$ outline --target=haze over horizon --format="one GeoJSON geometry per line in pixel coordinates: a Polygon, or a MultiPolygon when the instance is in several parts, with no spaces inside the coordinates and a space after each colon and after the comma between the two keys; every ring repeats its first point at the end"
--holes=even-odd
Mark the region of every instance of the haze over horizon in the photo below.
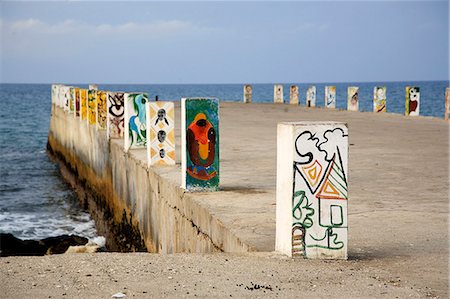
{"type": "Polygon", "coordinates": [[[401,1],[395,2],[140,2],[2,2],[0,23],[1,41],[1,83],[43,83],[64,82],[76,84],[91,82],[101,84],[174,84],[295,83],[420,81],[449,80],[449,1],[416,2],[401,1]]]}

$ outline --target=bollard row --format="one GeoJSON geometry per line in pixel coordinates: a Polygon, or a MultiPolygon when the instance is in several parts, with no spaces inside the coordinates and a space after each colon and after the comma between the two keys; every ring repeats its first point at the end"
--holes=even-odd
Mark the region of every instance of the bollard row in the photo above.
{"type": "MultiPolygon", "coordinates": [[[[406,87],[405,104],[405,116],[418,116],[420,113],[420,87],[408,86],[406,87]]],[[[373,92],[373,112],[386,112],[386,86],[375,86],[373,92]]],[[[359,111],[359,98],[358,100],[359,87],[351,86],[347,90],[347,110],[352,111],[359,111]]],[[[336,86],[325,86],[325,94],[324,105],[326,108],[335,109],[336,105],[336,86]]],[[[306,107],[316,107],[316,86],[309,86],[306,92],[306,107]]],[[[274,84],[274,103],[279,104],[284,104],[283,93],[283,85],[279,84],[274,84]]],[[[290,104],[295,105],[299,105],[299,89],[297,85],[290,85],[290,104]]],[[[248,84],[244,85],[243,100],[244,103],[252,103],[253,86],[248,84]]],[[[450,107],[448,103],[449,93],[447,87],[446,92],[445,101],[446,105],[445,114],[446,121],[448,118],[450,107]]]]}

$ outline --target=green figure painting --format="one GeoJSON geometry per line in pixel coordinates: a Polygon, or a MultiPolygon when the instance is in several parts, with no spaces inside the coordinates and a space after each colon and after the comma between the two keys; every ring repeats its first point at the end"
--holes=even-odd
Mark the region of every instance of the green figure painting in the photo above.
{"type": "Polygon", "coordinates": [[[182,141],[184,146],[182,147],[183,153],[182,161],[183,167],[183,187],[189,191],[217,191],[219,188],[219,100],[214,98],[184,98],[182,101],[182,122],[183,126],[182,131],[183,132],[182,141]]]}

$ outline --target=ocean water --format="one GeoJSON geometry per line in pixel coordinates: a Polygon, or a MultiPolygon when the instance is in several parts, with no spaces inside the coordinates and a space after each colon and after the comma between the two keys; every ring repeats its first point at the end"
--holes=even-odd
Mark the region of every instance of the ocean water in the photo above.
{"type": "MultiPolygon", "coordinates": [[[[27,239],[37,239],[64,234],[78,234],[92,239],[97,236],[94,223],[87,212],[81,207],[75,194],[62,179],[57,166],[47,156],[46,147],[51,107],[51,84],[0,84],[0,179],[0,232],[11,233],[20,238],[27,239]]],[[[337,89],[336,104],[337,109],[346,109],[347,101],[347,86],[359,86],[360,111],[372,111],[373,86],[387,86],[387,112],[403,114],[405,107],[405,86],[419,86],[421,93],[420,115],[444,118],[444,106],[445,88],[450,85],[448,81],[430,81],[428,82],[392,82],[299,84],[300,104],[305,105],[306,90],[309,85],[317,85],[317,106],[324,106],[324,86],[335,85],[337,89]]],[[[179,101],[181,97],[213,96],[225,101],[242,102],[243,84],[172,84],[150,85],[106,85],[100,84],[99,88],[105,90],[148,92],[151,100],[157,95],[160,100],[179,101]]],[[[253,102],[269,103],[273,102],[273,84],[253,84],[253,102]]],[[[284,101],[289,102],[289,84],[284,84],[284,101]]],[[[87,87],[87,84],[75,84],[81,87],[87,87]]]]}

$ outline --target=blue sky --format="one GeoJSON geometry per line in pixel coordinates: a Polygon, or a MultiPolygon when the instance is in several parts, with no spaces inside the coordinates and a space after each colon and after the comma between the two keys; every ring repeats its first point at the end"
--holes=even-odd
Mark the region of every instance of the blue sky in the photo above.
{"type": "Polygon", "coordinates": [[[429,80],[449,80],[449,1],[299,2],[102,2],[0,2],[1,58],[1,83],[49,83],[56,82],[81,83],[251,83],[402,81],[429,80]]]}

